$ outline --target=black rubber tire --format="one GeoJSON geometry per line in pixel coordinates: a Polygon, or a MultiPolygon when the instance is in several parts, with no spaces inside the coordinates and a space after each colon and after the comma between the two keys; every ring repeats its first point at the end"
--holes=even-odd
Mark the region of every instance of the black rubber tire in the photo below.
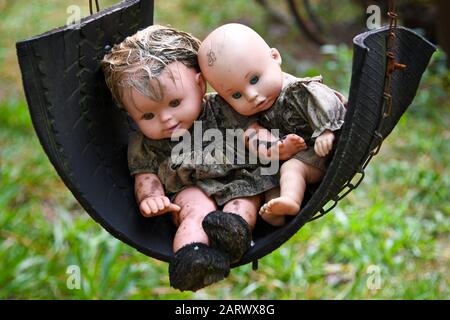
{"type": "MultiPolygon", "coordinates": [[[[134,199],[133,182],[128,170],[126,157],[127,137],[133,127],[128,117],[113,104],[98,63],[104,54],[104,47],[119,42],[139,29],[152,24],[153,14],[153,1],[130,0],[98,13],[83,20],[78,28],[60,28],[16,44],[25,92],[33,124],[44,150],[64,182],[91,217],[114,236],[147,255],[168,262],[172,257],[172,245],[175,229],[168,215],[147,220],[140,215],[134,199]]],[[[276,249],[293,235],[331,199],[335,198],[345,183],[353,177],[371,149],[372,140],[380,119],[385,67],[385,40],[387,28],[362,34],[355,38],[352,78],[347,115],[334,156],[325,177],[300,212],[283,227],[275,229],[259,220],[253,236],[255,245],[234,266],[241,265],[258,259],[276,249]]],[[[397,44],[396,53],[400,62],[408,65],[406,71],[394,73],[392,88],[394,99],[392,115],[382,129],[383,138],[389,134],[413,99],[421,77],[435,48],[430,43],[411,31],[400,27],[397,31],[397,44]]]]}

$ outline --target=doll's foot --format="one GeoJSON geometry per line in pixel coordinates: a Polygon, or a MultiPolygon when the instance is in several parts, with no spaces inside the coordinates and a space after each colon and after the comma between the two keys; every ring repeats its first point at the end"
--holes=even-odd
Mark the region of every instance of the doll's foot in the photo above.
{"type": "Polygon", "coordinates": [[[297,213],[300,209],[300,204],[288,197],[284,196],[279,197],[271,200],[260,208],[259,214],[262,216],[269,215],[281,216],[288,215],[293,215],[297,213]]]}
{"type": "Polygon", "coordinates": [[[249,225],[243,218],[236,214],[221,211],[217,210],[210,213],[205,217],[202,223],[203,228],[208,236],[211,247],[216,248],[219,250],[228,254],[231,263],[237,262],[247,250],[250,246],[251,242],[251,231],[249,225]]]}
{"type": "Polygon", "coordinates": [[[268,153],[269,157],[275,152],[278,147],[278,159],[282,160],[286,160],[290,158],[296,154],[300,151],[306,149],[306,144],[303,138],[295,134],[289,134],[281,139],[276,145],[269,149],[268,153]]]}
{"type": "Polygon", "coordinates": [[[261,210],[260,213],[260,215],[263,220],[269,224],[275,227],[280,227],[284,225],[286,220],[284,214],[283,216],[270,214],[261,214],[261,210]]]}
{"type": "Polygon", "coordinates": [[[183,247],[177,251],[169,265],[169,277],[171,286],[181,291],[189,290],[194,291],[212,284],[223,279],[229,275],[230,265],[227,255],[202,243],[193,243],[183,247]]]}

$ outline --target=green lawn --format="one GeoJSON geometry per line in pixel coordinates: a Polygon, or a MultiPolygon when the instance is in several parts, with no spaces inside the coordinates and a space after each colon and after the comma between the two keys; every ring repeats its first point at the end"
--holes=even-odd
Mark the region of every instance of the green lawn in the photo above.
{"type": "MultiPolygon", "coordinates": [[[[0,126],[0,271],[0,299],[7,299],[256,299],[449,299],[450,215],[450,147],[450,73],[445,67],[445,57],[438,52],[424,77],[414,102],[368,168],[366,177],[361,186],[340,203],[330,214],[305,226],[290,240],[277,250],[259,261],[259,270],[254,272],[249,264],[235,269],[226,280],[194,293],[182,293],[169,287],[166,263],[147,257],[118,241],[101,228],[85,213],[59,178],[47,158],[33,130],[21,88],[19,72],[14,52],[14,42],[64,23],[67,15],[64,11],[69,4],[84,4],[83,13],[87,14],[86,1],[57,1],[37,2],[0,0],[0,126]],[[81,289],[70,289],[70,266],[78,266],[81,273],[81,289]]],[[[249,1],[235,1],[235,5],[223,8],[218,4],[204,4],[198,0],[184,4],[180,1],[157,1],[156,20],[203,36],[207,30],[236,16],[242,22],[252,23],[262,33],[273,29],[267,27],[264,12],[249,1]]],[[[295,46],[281,47],[281,42],[276,44],[285,56],[286,70],[307,75],[322,73],[328,85],[347,93],[350,77],[351,51],[345,46],[335,47],[335,53],[324,55],[322,61],[304,62],[296,60],[295,46]]],[[[116,1],[99,1],[104,7],[116,1]]]]}

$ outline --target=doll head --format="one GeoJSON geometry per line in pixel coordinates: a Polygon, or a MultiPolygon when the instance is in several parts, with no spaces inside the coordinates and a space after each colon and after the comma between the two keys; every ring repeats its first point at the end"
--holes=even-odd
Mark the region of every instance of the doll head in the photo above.
{"type": "Polygon", "coordinates": [[[155,25],[142,30],[127,38],[121,43],[113,47],[110,53],[105,56],[102,62],[102,66],[107,84],[119,106],[125,109],[144,135],[151,139],[157,140],[181,135],[192,126],[193,122],[200,116],[203,96],[206,90],[206,85],[200,73],[197,60],[197,55],[200,41],[191,35],[168,27],[155,25]]]}
{"type": "Polygon", "coordinates": [[[283,74],[281,67],[282,59],[277,49],[269,47],[262,37],[253,30],[246,26],[232,23],[224,25],[216,29],[207,36],[201,45],[198,53],[200,67],[205,78],[212,87],[239,113],[243,115],[251,115],[270,108],[277,98],[282,88],[283,74]]]}

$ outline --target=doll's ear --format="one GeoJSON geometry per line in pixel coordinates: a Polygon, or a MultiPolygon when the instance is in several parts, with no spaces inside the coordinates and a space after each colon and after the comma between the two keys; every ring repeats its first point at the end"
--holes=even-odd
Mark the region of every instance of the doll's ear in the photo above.
{"type": "Polygon", "coordinates": [[[206,92],[206,82],[201,72],[200,72],[196,74],[195,77],[197,83],[200,87],[203,93],[203,96],[206,92]]]}
{"type": "Polygon", "coordinates": [[[281,55],[279,51],[275,48],[271,48],[270,51],[271,58],[275,60],[280,66],[282,62],[282,60],[281,55]]]}

